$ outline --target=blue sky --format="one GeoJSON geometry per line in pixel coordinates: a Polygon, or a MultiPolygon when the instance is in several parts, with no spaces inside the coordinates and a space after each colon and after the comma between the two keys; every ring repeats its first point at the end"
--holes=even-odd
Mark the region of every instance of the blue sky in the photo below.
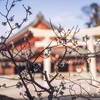
{"type": "MultiPolygon", "coordinates": [[[[24,4],[25,6],[29,6],[28,5],[32,8],[31,10],[33,14],[30,16],[29,17],[28,21],[22,26],[20,30],[26,26],[33,21],[34,21],[34,20],[39,12],[41,12],[44,16],[47,21],[49,21],[49,17],[50,18],[53,24],[58,27],[60,22],[61,26],[64,26],[65,29],[68,29],[78,25],[79,28],[82,29],[86,28],[85,22],[88,20],[85,16],[85,14],[81,11],[83,10],[81,10],[83,6],[88,6],[93,3],[98,3],[100,6],[100,0],[22,0],[19,5],[18,3],[17,3],[14,9],[11,11],[11,15],[15,15],[15,21],[20,22],[24,17],[25,13],[21,5],[24,4]]],[[[6,21],[5,20],[1,15],[0,18],[0,35],[4,34],[5,31],[9,29],[8,28],[6,25],[6,27],[2,26],[2,21],[6,21]]],[[[0,0],[0,11],[4,13],[5,13],[5,7],[4,7],[6,0],[0,0]]],[[[19,30],[17,30],[13,33],[15,33],[19,30]]],[[[9,0],[10,2],[13,0],[9,0]]]]}

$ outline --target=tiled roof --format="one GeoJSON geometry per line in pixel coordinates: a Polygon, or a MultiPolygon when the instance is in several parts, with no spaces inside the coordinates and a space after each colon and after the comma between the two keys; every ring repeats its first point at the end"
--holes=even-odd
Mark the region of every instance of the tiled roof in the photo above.
{"type": "MultiPolygon", "coordinates": [[[[51,29],[51,24],[47,21],[45,19],[41,13],[39,13],[36,18],[36,19],[23,29],[19,32],[15,34],[15,35],[8,39],[6,43],[8,44],[8,43],[12,41],[15,42],[23,38],[26,33],[29,32],[29,29],[27,28],[31,27],[35,27],[40,23],[38,22],[43,22],[43,24],[47,26],[47,27],[51,29]]],[[[57,29],[57,27],[53,26],[54,29],[57,29]]]]}

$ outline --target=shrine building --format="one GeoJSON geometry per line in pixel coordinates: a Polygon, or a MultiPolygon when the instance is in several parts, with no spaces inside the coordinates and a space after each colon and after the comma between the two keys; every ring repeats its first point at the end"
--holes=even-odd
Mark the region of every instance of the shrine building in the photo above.
{"type": "MultiPolygon", "coordinates": [[[[48,30],[46,31],[52,30],[51,24],[47,21],[46,21],[44,17],[40,12],[36,17],[36,19],[22,30],[8,39],[6,43],[7,43],[8,47],[11,48],[11,44],[13,43],[17,49],[18,50],[20,50],[22,45],[23,47],[24,43],[25,44],[24,39],[27,37],[30,44],[31,45],[26,44],[26,47],[25,45],[24,49],[26,52],[31,46],[32,53],[33,51],[33,55],[30,59],[30,61],[34,61],[34,60],[37,56],[44,48],[45,47],[40,46],[40,47],[36,45],[36,42],[39,42],[41,46],[43,44],[42,41],[46,38],[42,36],[34,36],[34,33],[29,30],[30,27],[35,29],[36,31],[37,29],[37,33],[38,35],[38,31],[39,29],[48,30]],[[21,45],[19,44],[23,44],[21,45]]],[[[76,72],[77,67],[78,68],[82,68],[81,69],[83,72],[83,67],[88,65],[88,63],[83,59],[82,59],[80,55],[77,55],[77,60],[76,57],[76,53],[74,52],[72,52],[72,54],[65,56],[64,61],[63,59],[64,67],[59,68],[59,72],[63,72],[61,73],[68,72],[76,72]]],[[[1,55],[0,56],[0,75],[4,75],[17,74],[17,71],[14,65],[11,61],[12,60],[8,59],[5,57],[1,55]]],[[[51,50],[51,55],[50,59],[51,59],[55,60],[55,61],[62,58],[64,54],[64,47],[61,46],[60,48],[60,46],[58,47],[53,48],[52,52],[51,50]]],[[[36,61],[35,63],[41,63],[41,70],[44,70],[44,59],[43,57],[39,57],[36,61]]],[[[51,60],[50,60],[51,66],[49,69],[50,69],[50,73],[54,73],[55,71],[55,62],[51,60]]],[[[21,72],[24,68],[25,70],[25,64],[22,62],[17,62],[17,64],[18,64],[20,68],[19,68],[21,72]]],[[[85,48],[81,48],[80,52],[85,53],[87,52],[85,48]]],[[[55,29],[59,29],[57,27],[53,25],[54,30],[55,29]]],[[[50,40],[53,38],[51,35],[50,40]]],[[[15,48],[12,49],[15,50],[15,48]]]]}

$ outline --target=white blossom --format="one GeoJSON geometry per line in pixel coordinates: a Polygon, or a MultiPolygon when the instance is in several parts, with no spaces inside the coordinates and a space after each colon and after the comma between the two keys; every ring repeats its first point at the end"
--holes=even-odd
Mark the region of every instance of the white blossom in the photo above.
{"type": "Polygon", "coordinates": [[[100,94],[100,88],[97,88],[97,93],[100,94]]]}
{"type": "Polygon", "coordinates": [[[86,90],[88,92],[90,92],[90,87],[87,87],[86,90]]]}
{"type": "Polygon", "coordinates": [[[27,77],[28,73],[28,72],[25,68],[21,73],[22,77],[27,77]]]}
{"type": "Polygon", "coordinates": [[[81,68],[77,68],[76,70],[79,74],[81,72],[81,68]]]}

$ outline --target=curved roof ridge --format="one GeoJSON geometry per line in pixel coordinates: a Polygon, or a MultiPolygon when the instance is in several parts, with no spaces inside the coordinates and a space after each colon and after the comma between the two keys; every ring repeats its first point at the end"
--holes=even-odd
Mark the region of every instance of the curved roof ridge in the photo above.
{"type": "MultiPolygon", "coordinates": [[[[37,23],[38,25],[41,20],[48,28],[52,29],[51,26],[51,24],[46,20],[45,19],[43,15],[41,14],[43,13],[39,13],[34,21],[33,21],[23,29],[8,39],[6,43],[8,44],[10,42],[16,39],[16,38],[21,39],[19,38],[23,37],[23,35],[27,33],[29,30],[27,29],[31,26],[32,27],[36,27],[37,25],[37,23]]],[[[53,26],[54,29],[59,29],[55,26],[53,26]]]]}

